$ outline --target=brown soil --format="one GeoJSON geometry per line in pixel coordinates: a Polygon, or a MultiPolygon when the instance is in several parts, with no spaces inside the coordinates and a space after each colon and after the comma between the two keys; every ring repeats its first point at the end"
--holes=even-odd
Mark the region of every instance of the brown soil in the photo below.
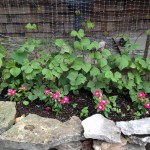
{"type": "MultiPolygon", "coordinates": [[[[32,102],[27,106],[22,105],[24,104],[18,103],[17,104],[17,113],[16,117],[19,117],[23,115],[23,114],[28,115],[29,113],[34,114],[36,114],[43,117],[50,118],[54,118],[59,120],[63,122],[70,119],[70,117],[74,116],[74,115],[79,117],[82,119],[80,120],[85,119],[80,117],[80,113],[83,108],[88,106],[89,113],[88,116],[90,116],[98,112],[96,111],[95,107],[95,104],[93,100],[92,95],[91,93],[84,90],[81,90],[79,94],[80,95],[69,94],[69,103],[64,105],[62,111],[58,114],[57,115],[53,112],[51,110],[47,111],[44,108],[46,107],[44,102],[37,100],[32,102]],[[73,104],[77,104],[76,108],[73,108],[73,104]]],[[[136,119],[133,117],[134,111],[135,113],[134,107],[129,97],[126,97],[122,95],[118,95],[117,103],[117,107],[120,108],[121,108],[121,113],[111,112],[109,115],[109,119],[116,121],[123,121],[136,119]],[[130,107],[130,109],[128,112],[127,105],[131,106],[130,107]]],[[[141,118],[146,117],[150,117],[150,110],[147,111],[149,111],[148,114],[141,116],[141,118]]],[[[1,95],[0,100],[8,100],[10,99],[6,99],[3,95],[3,98],[1,95]]]]}

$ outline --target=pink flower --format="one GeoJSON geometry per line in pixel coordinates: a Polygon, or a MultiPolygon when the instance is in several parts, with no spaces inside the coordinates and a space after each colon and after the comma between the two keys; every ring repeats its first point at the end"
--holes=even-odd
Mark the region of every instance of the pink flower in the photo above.
{"type": "Polygon", "coordinates": [[[138,95],[138,98],[146,98],[146,94],[144,92],[140,92],[138,95]]]}
{"type": "Polygon", "coordinates": [[[54,95],[53,93],[53,97],[56,101],[59,97],[59,95],[55,93],[54,95]]]}
{"type": "Polygon", "coordinates": [[[43,108],[47,111],[51,110],[51,108],[49,107],[45,107],[47,108],[43,108]]]}
{"type": "Polygon", "coordinates": [[[150,103],[146,102],[145,105],[146,108],[150,109],[150,103]]]}
{"type": "Polygon", "coordinates": [[[59,91],[58,92],[57,90],[55,94],[57,94],[59,98],[61,95],[59,91]]]}
{"type": "Polygon", "coordinates": [[[59,91],[56,91],[54,95],[53,93],[53,98],[56,100],[60,98],[61,95],[60,95],[59,91]]]}
{"type": "Polygon", "coordinates": [[[69,97],[65,96],[64,96],[63,100],[67,103],[69,101],[69,97]]]}
{"type": "Polygon", "coordinates": [[[52,92],[48,89],[47,88],[44,92],[45,95],[47,95],[51,93],[52,92]]]}
{"type": "Polygon", "coordinates": [[[10,96],[14,96],[16,94],[16,90],[10,89],[8,89],[8,95],[10,96]]]}
{"type": "Polygon", "coordinates": [[[97,109],[100,111],[104,111],[104,105],[102,104],[98,104],[97,109]]]}
{"type": "Polygon", "coordinates": [[[106,105],[108,104],[108,101],[107,100],[103,100],[102,99],[101,104],[106,105]]]}
{"type": "Polygon", "coordinates": [[[100,102],[103,100],[103,96],[100,92],[100,94],[99,98],[100,102]]]}
{"type": "Polygon", "coordinates": [[[94,92],[94,96],[99,97],[100,96],[100,92],[101,91],[97,90],[94,92]]]}
{"type": "Polygon", "coordinates": [[[64,100],[60,100],[61,104],[65,105],[63,104],[68,103],[64,100]]]}
{"type": "Polygon", "coordinates": [[[23,84],[20,88],[20,89],[25,90],[28,88],[25,86],[23,84]]]}

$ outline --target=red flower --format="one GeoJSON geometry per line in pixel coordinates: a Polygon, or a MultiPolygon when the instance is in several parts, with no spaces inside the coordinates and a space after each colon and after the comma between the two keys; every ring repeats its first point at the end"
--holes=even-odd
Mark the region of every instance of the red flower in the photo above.
{"type": "Polygon", "coordinates": [[[104,111],[104,105],[102,104],[98,104],[97,109],[100,111],[104,111]]]}
{"type": "Polygon", "coordinates": [[[101,91],[97,90],[94,92],[94,96],[99,97],[100,96],[100,92],[101,91]]]}
{"type": "Polygon", "coordinates": [[[103,100],[102,99],[101,104],[106,105],[108,104],[108,101],[107,100],[103,100]]]}
{"type": "Polygon", "coordinates": [[[64,105],[66,103],[68,103],[64,100],[60,100],[61,104],[64,105]]]}
{"type": "Polygon", "coordinates": [[[16,90],[10,89],[8,89],[8,95],[10,96],[14,96],[16,94],[16,90]]]}
{"type": "Polygon", "coordinates": [[[51,108],[49,107],[45,107],[47,108],[43,108],[47,111],[51,110],[51,108]]]}
{"type": "Polygon", "coordinates": [[[48,89],[47,88],[44,92],[45,95],[51,94],[51,91],[48,89]]]}
{"type": "Polygon", "coordinates": [[[145,105],[146,108],[150,109],[150,103],[146,102],[145,105]]]}
{"type": "Polygon", "coordinates": [[[140,92],[138,95],[138,98],[146,98],[146,94],[144,92],[140,92]]]}
{"type": "Polygon", "coordinates": [[[25,90],[28,88],[25,86],[23,84],[20,88],[20,89],[25,90]]]}
{"type": "Polygon", "coordinates": [[[67,102],[69,101],[69,97],[65,96],[64,96],[63,100],[67,102]]]}

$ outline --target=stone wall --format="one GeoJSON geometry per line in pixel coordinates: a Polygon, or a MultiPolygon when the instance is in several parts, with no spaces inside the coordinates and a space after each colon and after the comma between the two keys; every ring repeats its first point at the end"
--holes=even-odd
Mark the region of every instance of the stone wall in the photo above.
{"type": "Polygon", "coordinates": [[[55,119],[48,118],[44,118],[34,114],[28,114],[30,115],[20,117],[15,119],[16,111],[16,107],[15,109],[16,103],[14,102],[4,102],[0,101],[0,150],[150,150],[150,118],[145,118],[137,120],[127,121],[115,122],[104,117],[100,114],[96,114],[81,121],[78,117],[74,116],[69,120],[65,122],[61,122],[55,119]]]}
{"type": "MultiPolygon", "coordinates": [[[[66,3],[66,0],[26,0],[22,1],[14,0],[6,0],[4,1],[0,1],[0,34],[15,36],[27,36],[32,35],[36,37],[50,37],[54,36],[59,37],[63,37],[68,36],[68,33],[76,27],[74,27],[75,21],[75,13],[73,9],[72,11],[66,3]],[[36,23],[38,27],[37,31],[31,32],[27,32],[25,29],[25,25],[28,23],[36,23]]],[[[95,28],[89,34],[93,35],[98,32],[108,31],[109,32],[113,31],[114,32],[118,32],[134,30],[147,30],[150,26],[150,2],[147,0],[137,0],[131,1],[125,0],[127,1],[121,0],[117,1],[117,0],[112,1],[108,0],[94,0],[89,7],[85,10],[83,14],[85,18],[95,22],[95,28]]]]}

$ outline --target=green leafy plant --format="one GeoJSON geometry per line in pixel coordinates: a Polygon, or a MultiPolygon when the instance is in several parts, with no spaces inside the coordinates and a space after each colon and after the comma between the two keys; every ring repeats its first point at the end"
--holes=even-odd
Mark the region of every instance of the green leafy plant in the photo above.
{"type": "Polygon", "coordinates": [[[83,118],[88,117],[88,112],[89,114],[88,107],[84,107],[81,111],[80,113],[80,117],[85,117],[83,118]]]}

